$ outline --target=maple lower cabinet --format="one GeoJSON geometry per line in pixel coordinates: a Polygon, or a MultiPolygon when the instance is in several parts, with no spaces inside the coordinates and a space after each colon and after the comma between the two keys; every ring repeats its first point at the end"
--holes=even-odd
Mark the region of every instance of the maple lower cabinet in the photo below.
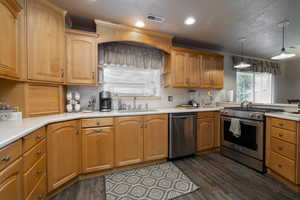
{"type": "Polygon", "coordinates": [[[131,117],[119,117],[115,118],[115,165],[119,167],[139,163],[143,161],[143,130],[144,132],[143,123],[143,116],[133,116],[131,117]]]}
{"type": "Polygon", "coordinates": [[[79,173],[80,169],[80,132],[78,123],[75,119],[74,121],[68,121],[59,123],[55,123],[47,126],[47,152],[48,160],[47,158],[48,180],[48,192],[52,191],[56,189],[65,183],[76,177],[79,173]]]}
{"type": "Polygon", "coordinates": [[[215,112],[204,112],[202,113],[198,113],[197,126],[197,151],[199,152],[219,147],[220,145],[220,140],[219,117],[219,113],[215,112]]]}
{"type": "Polygon", "coordinates": [[[7,200],[23,200],[23,192],[22,187],[23,189],[22,182],[22,159],[20,158],[0,172],[0,199],[7,200]]]}
{"type": "Polygon", "coordinates": [[[168,154],[168,115],[148,115],[144,116],[144,161],[158,160],[161,159],[167,158],[168,154]]]}
{"type": "Polygon", "coordinates": [[[114,164],[114,132],[113,127],[100,127],[98,128],[94,128],[82,129],[82,158],[83,172],[87,173],[92,172],[113,168],[114,164]]]}
{"type": "Polygon", "coordinates": [[[1,23],[0,36],[0,77],[20,78],[19,77],[17,65],[17,46],[18,40],[17,36],[18,26],[18,15],[21,10],[21,6],[17,2],[16,0],[0,0],[0,19],[1,23]]]}
{"type": "Polygon", "coordinates": [[[67,84],[93,85],[97,85],[97,54],[98,50],[96,42],[97,34],[88,33],[81,31],[76,31],[68,29],[66,32],[66,42],[67,54],[66,59],[67,65],[66,80],[67,84]]]}
{"type": "Polygon", "coordinates": [[[52,82],[64,82],[65,64],[65,28],[64,30],[65,22],[65,11],[51,3],[47,0],[27,0],[27,28],[28,60],[28,79],[30,80],[52,82]]]}

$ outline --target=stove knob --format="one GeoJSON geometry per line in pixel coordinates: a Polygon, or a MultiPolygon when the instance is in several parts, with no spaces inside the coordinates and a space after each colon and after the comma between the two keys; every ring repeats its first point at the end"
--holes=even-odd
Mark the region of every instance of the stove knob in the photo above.
{"type": "Polygon", "coordinates": [[[256,118],[256,117],[255,113],[251,113],[250,116],[250,118],[256,118]]]}
{"type": "Polygon", "coordinates": [[[263,117],[263,115],[261,114],[257,114],[256,117],[258,119],[262,119],[263,117]]]}

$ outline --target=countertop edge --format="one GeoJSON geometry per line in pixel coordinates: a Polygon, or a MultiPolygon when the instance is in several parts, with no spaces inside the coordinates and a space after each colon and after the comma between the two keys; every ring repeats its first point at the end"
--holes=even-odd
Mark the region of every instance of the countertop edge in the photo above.
{"type": "Polygon", "coordinates": [[[65,121],[76,120],[88,118],[105,117],[114,117],[137,116],[145,115],[162,114],[177,113],[190,112],[200,112],[215,111],[219,111],[223,109],[223,107],[215,107],[213,108],[209,108],[187,109],[178,109],[174,108],[157,110],[158,111],[141,112],[123,113],[119,112],[103,113],[98,112],[90,113],[66,113],[55,115],[51,115],[40,117],[26,118],[20,121],[4,121],[0,122],[0,134],[3,132],[7,132],[7,137],[5,136],[0,142],[0,149],[5,147],[10,144],[22,138],[39,129],[52,123],[64,122],[65,121]],[[10,131],[4,129],[10,129],[10,127],[6,128],[2,128],[5,127],[5,124],[9,124],[12,126],[19,123],[23,124],[30,123],[34,123],[34,125],[30,125],[27,128],[25,124],[23,128],[22,126],[10,131]]]}
{"type": "Polygon", "coordinates": [[[278,118],[283,119],[295,121],[300,121],[300,117],[294,116],[290,116],[286,114],[280,113],[266,113],[265,116],[270,117],[278,118]]]}

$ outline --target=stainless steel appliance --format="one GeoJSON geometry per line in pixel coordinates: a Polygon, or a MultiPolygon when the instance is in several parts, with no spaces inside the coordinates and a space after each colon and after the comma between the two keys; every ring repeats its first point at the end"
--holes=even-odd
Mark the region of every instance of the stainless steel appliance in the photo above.
{"type": "Polygon", "coordinates": [[[265,172],[264,159],[265,135],[265,112],[281,112],[283,111],[278,109],[256,108],[249,108],[247,105],[247,108],[239,107],[229,108],[225,108],[221,113],[221,153],[226,156],[250,167],[261,172],[265,172]],[[232,132],[230,131],[231,121],[234,117],[240,120],[241,136],[239,137],[234,136],[232,132]]]}
{"type": "Polygon", "coordinates": [[[100,91],[99,98],[99,110],[102,112],[108,112],[112,111],[112,102],[111,93],[108,91],[102,91],[101,93],[100,91]]]}
{"type": "Polygon", "coordinates": [[[194,154],[196,151],[196,117],[196,113],[171,113],[173,114],[169,114],[169,159],[173,159],[182,157],[194,154]]]}

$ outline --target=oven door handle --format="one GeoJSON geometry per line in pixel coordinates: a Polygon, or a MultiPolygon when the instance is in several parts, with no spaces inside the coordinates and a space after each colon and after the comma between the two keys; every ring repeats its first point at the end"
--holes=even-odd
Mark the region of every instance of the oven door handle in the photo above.
{"type": "MultiPolygon", "coordinates": [[[[259,126],[263,126],[263,121],[256,121],[252,120],[240,119],[240,122],[247,125],[259,126]]],[[[226,117],[222,117],[220,118],[224,121],[231,121],[232,118],[226,117]]]]}

